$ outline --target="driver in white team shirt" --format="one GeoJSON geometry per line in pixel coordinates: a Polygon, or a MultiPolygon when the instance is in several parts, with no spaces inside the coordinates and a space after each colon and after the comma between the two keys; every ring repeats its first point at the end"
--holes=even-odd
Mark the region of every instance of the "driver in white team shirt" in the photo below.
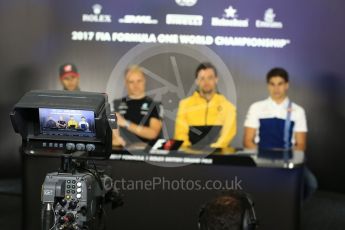
{"type": "MultiPolygon", "coordinates": [[[[302,107],[294,103],[288,98],[287,94],[289,87],[289,76],[287,71],[282,68],[273,68],[268,73],[266,77],[268,90],[270,97],[264,100],[256,102],[250,106],[244,125],[245,126],[245,130],[243,142],[244,147],[248,149],[277,149],[291,149],[303,151],[306,151],[307,125],[305,112],[302,107]]],[[[304,199],[309,198],[318,186],[317,180],[310,170],[305,167],[304,174],[304,199]]]]}

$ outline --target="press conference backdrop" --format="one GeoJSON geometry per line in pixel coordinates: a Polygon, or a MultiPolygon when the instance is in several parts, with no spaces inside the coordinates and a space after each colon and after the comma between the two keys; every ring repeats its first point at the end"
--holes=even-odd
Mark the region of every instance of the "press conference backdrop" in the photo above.
{"type": "Polygon", "coordinates": [[[18,149],[20,138],[13,133],[8,115],[14,103],[27,91],[33,89],[60,89],[58,74],[59,65],[66,62],[74,62],[80,71],[81,89],[87,91],[107,92],[111,100],[125,95],[123,84],[123,72],[127,65],[136,64],[143,66],[147,77],[148,94],[155,99],[162,101],[165,108],[164,135],[170,138],[173,134],[174,118],[179,100],[191,94],[194,89],[194,71],[199,61],[209,61],[214,63],[219,71],[219,91],[237,106],[238,120],[238,132],[232,146],[240,147],[243,134],[243,124],[248,107],[255,101],[267,98],[265,74],[272,67],[281,66],[287,69],[291,76],[290,98],[306,109],[309,129],[308,138],[308,164],[318,177],[321,188],[331,190],[345,192],[345,184],[341,182],[345,174],[343,168],[345,157],[343,150],[344,123],[345,117],[344,89],[345,23],[345,2],[341,0],[324,1],[320,0],[291,1],[275,0],[219,0],[215,1],[201,0],[147,0],[143,1],[127,0],[13,0],[0,2],[0,59],[1,89],[0,93],[1,119],[1,139],[0,168],[2,176],[18,176],[20,167],[18,149]]]}

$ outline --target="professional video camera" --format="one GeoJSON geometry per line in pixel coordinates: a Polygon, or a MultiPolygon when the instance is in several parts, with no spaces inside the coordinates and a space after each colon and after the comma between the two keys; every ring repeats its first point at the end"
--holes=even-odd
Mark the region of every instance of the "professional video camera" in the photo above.
{"type": "Polygon", "coordinates": [[[83,92],[53,91],[31,91],[24,95],[16,105],[10,115],[13,127],[22,137],[22,149],[25,154],[61,157],[61,167],[59,171],[47,174],[43,183],[41,196],[42,206],[42,230],[80,230],[84,229],[93,230],[104,228],[103,217],[105,204],[112,203],[113,208],[122,205],[122,200],[113,186],[113,179],[105,174],[103,170],[99,170],[93,160],[100,159],[108,159],[111,152],[112,140],[112,129],[117,128],[115,115],[110,113],[110,108],[106,94],[83,92]]]}

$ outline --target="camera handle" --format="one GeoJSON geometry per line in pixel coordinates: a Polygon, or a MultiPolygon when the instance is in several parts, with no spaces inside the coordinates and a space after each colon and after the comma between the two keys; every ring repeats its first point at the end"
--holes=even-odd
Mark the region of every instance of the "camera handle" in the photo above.
{"type": "MultiPolygon", "coordinates": [[[[71,153],[67,154],[63,154],[61,158],[61,162],[60,169],[63,173],[74,173],[76,169],[77,165],[75,161],[73,161],[73,158],[84,157],[82,156],[87,154],[87,152],[79,151],[78,151],[71,153]]],[[[81,164],[79,165],[84,165],[86,161],[84,160],[80,160],[82,161],[77,161],[81,164]]]]}

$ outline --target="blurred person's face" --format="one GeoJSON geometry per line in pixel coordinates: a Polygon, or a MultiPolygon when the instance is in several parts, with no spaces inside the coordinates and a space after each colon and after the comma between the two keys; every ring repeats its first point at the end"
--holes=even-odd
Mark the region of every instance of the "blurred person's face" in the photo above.
{"type": "Polygon", "coordinates": [[[206,68],[208,69],[200,70],[196,79],[196,83],[200,92],[204,94],[210,94],[216,91],[217,84],[218,82],[218,78],[215,73],[215,71],[211,68],[206,68]]]}
{"type": "Polygon", "coordinates": [[[278,76],[273,76],[269,81],[267,85],[268,85],[268,90],[271,98],[276,100],[283,99],[287,96],[287,92],[289,87],[288,81],[287,83],[282,77],[278,76]]]}
{"type": "Polygon", "coordinates": [[[139,97],[143,97],[145,94],[145,78],[143,74],[139,72],[128,72],[126,76],[126,83],[127,91],[129,96],[139,98],[139,97]]]}
{"type": "Polygon", "coordinates": [[[64,89],[64,90],[73,91],[78,90],[79,88],[79,77],[73,76],[64,76],[64,77],[60,79],[62,85],[64,89]]]}

